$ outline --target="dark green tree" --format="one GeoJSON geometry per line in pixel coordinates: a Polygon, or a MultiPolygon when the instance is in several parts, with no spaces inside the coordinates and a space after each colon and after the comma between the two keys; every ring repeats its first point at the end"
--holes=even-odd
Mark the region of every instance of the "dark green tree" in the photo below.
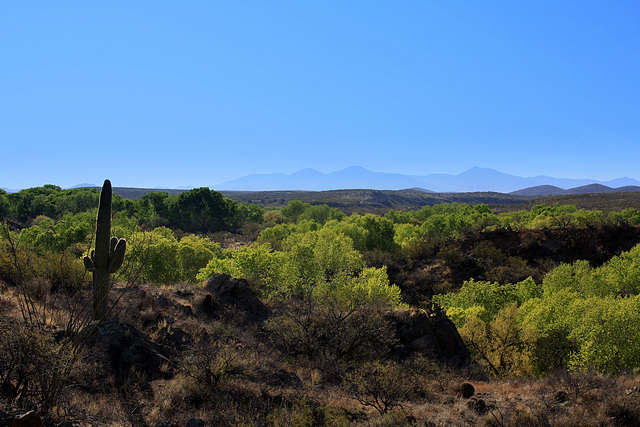
{"type": "Polygon", "coordinates": [[[169,206],[169,218],[172,225],[185,231],[192,232],[216,232],[230,229],[237,223],[238,217],[238,203],[227,198],[220,193],[209,189],[205,187],[202,187],[182,193],[170,201],[169,206]]]}

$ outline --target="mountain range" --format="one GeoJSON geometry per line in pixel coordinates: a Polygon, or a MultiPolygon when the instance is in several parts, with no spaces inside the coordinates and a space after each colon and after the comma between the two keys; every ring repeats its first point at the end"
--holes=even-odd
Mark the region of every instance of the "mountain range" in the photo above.
{"type": "Polygon", "coordinates": [[[639,191],[640,181],[627,177],[604,181],[589,179],[574,179],[539,176],[525,178],[500,172],[490,168],[474,167],[457,175],[447,174],[412,175],[390,173],[374,172],[358,166],[352,166],[342,170],[325,174],[313,169],[304,169],[291,174],[276,173],[270,174],[253,174],[212,186],[216,190],[253,191],[298,190],[320,191],[344,189],[361,189],[396,190],[414,188],[429,192],[445,193],[452,192],[480,192],[489,191],[505,193],[519,192],[524,195],[565,194],[572,189],[593,185],[598,185],[602,187],[585,188],[586,192],[639,191]]]}
{"type": "MultiPolygon", "coordinates": [[[[585,179],[556,178],[548,176],[524,177],[503,173],[490,168],[474,167],[457,175],[445,174],[412,175],[396,173],[374,172],[358,166],[352,166],[340,171],[325,173],[309,168],[300,170],[291,174],[278,173],[266,174],[252,174],[209,187],[218,191],[320,191],[358,189],[393,190],[416,189],[424,192],[441,193],[494,192],[516,195],[531,196],[565,195],[589,193],[632,192],[640,191],[640,181],[627,177],[604,181],[585,179]]],[[[173,190],[156,188],[152,191],[185,191],[193,187],[180,187],[173,190]]],[[[70,188],[89,187],[97,187],[92,184],[80,184],[70,188]]],[[[1,188],[10,193],[20,190],[1,188]]]]}

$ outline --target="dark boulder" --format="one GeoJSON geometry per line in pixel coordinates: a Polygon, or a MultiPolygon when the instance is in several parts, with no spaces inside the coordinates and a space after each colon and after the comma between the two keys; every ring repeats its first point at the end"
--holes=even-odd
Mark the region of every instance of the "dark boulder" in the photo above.
{"type": "Polygon", "coordinates": [[[25,413],[18,415],[11,421],[10,426],[13,427],[43,427],[44,425],[42,418],[33,411],[30,411],[25,413]]]}
{"type": "Polygon", "coordinates": [[[395,351],[401,356],[408,356],[412,354],[419,353],[429,357],[434,358],[453,365],[464,366],[471,362],[471,355],[453,323],[443,314],[429,316],[424,310],[412,309],[392,312],[388,315],[388,319],[395,326],[395,334],[399,344],[395,351]]]}
{"type": "Polygon", "coordinates": [[[245,279],[238,279],[226,274],[217,274],[207,279],[203,284],[203,289],[209,293],[199,305],[210,313],[215,310],[235,308],[245,313],[248,320],[259,321],[264,320],[268,314],[268,309],[251,289],[248,283],[245,279]]]}

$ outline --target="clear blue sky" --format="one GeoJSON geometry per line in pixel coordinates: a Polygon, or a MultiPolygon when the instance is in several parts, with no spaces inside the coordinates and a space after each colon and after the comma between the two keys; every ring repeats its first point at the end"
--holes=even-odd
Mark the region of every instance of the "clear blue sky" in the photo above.
{"type": "Polygon", "coordinates": [[[208,186],[253,173],[290,173],[309,167],[328,173],[356,164],[374,171],[414,174],[459,173],[475,165],[521,176],[545,175],[605,180],[625,176],[640,179],[640,4],[637,0],[595,1],[466,1],[444,0],[396,1],[137,1],[3,2],[0,6],[0,187],[23,188],[51,183],[65,187],[111,179],[115,186],[159,187],[208,186]]]}

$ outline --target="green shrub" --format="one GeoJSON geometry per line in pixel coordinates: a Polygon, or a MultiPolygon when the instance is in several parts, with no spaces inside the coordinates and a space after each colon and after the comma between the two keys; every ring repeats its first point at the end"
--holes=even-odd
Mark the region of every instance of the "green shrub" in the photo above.
{"type": "Polygon", "coordinates": [[[127,259],[128,263],[123,270],[119,277],[129,282],[144,281],[161,284],[168,283],[176,283],[182,281],[196,283],[199,270],[203,268],[213,259],[221,255],[220,245],[204,237],[199,237],[188,233],[178,240],[170,229],[163,227],[158,227],[152,231],[143,233],[135,233],[129,238],[127,259]]]}
{"type": "Polygon", "coordinates": [[[536,329],[519,321],[518,316],[518,309],[516,303],[512,303],[499,311],[493,320],[487,322],[477,315],[471,315],[460,330],[460,335],[464,340],[477,361],[495,376],[518,375],[530,375],[534,373],[533,353],[538,337],[536,329]]]}

